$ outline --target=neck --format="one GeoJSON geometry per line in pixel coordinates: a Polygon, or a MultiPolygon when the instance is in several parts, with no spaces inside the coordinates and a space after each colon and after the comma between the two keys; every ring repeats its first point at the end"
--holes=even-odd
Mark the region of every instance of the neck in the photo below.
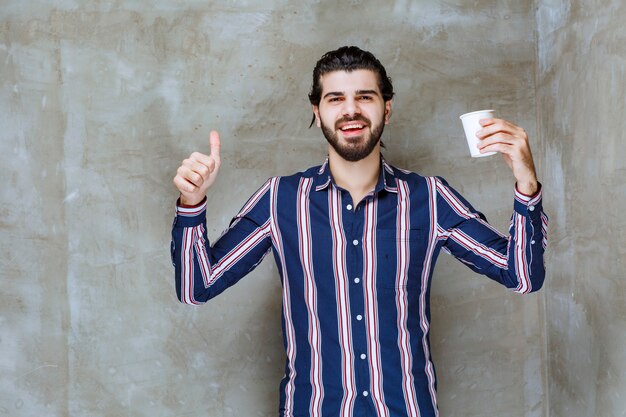
{"type": "Polygon", "coordinates": [[[378,181],[380,170],[380,144],[364,159],[354,162],[347,161],[338,155],[330,145],[329,148],[329,167],[335,182],[338,186],[348,191],[352,197],[354,207],[356,207],[363,197],[374,189],[378,181]]]}

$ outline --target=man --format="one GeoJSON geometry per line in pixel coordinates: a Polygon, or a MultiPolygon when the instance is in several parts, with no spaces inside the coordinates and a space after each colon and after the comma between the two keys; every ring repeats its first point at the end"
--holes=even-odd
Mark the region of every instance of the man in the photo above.
{"type": "Polygon", "coordinates": [[[287,360],[280,391],[280,416],[437,416],[436,379],[429,346],[429,293],[434,264],[442,248],[473,269],[522,294],[538,290],[543,283],[546,216],[542,212],[541,195],[526,134],[521,128],[498,118],[482,120],[480,150],[501,152],[516,178],[514,212],[508,237],[499,233],[441,178],[422,176],[393,167],[381,155],[380,137],[391,115],[393,88],[383,66],[372,54],[355,47],[343,47],[324,55],[314,69],[310,98],[315,120],[329,143],[327,160],[320,166],[289,176],[271,178],[250,198],[221,237],[210,246],[205,227],[206,190],[213,184],[220,168],[220,141],[217,132],[210,132],[210,155],[194,153],[179,166],[174,182],[180,193],[173,233],[172,256],[176,271],[176,286],[179,299],[187,304],[200,304],[224,291],[253,269],[269,251],[273,252],[282,281],[282,327],[287,360]]]}

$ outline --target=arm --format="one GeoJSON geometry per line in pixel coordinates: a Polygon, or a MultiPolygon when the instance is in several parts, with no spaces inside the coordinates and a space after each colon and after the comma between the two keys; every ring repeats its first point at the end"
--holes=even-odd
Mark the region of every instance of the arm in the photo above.
{"type": "Polygon", "coordinates": [[[514,212],[511,218],[508,236],[503,235],[488,224],[484,216],[472,208],[470,204],[443,180],[437,178],[437,191],[438,235],[445,240],[444,249],[475,271],[485,275],[520,293],[527,293],[539,290],[544,282],[545,272],[543,257],[547,242],[547,217],[542,210],[542,193],[540,188],[535,196],[529,197],[515,190],[514,212]]]}
{"type": "Polygon", "coordinates": [[[172,230],[171,254],[175,270],[176,291],[180,301],[187,304],[200,304],[217,295],[236,282],[257,266],[271,247],[270,230],[270,212],[269,181],[255,193],[231,222],[230,226],[212,246],[208,240],[206,226],[206,192],[215,180],[220,166],[219,146],[220,142],[218,132],[210,132],[211,155],[206,155],[195,152],[178,168],[174,183],[181,193],[172,230]]]}
{"type": "Polygon", "coordinates": [[[483,273],[518,292],[526,293],[538,290],[543,284],[545,273],[543,257],[547,241],[546,237],[548,220],[542,209],[542,194],[540,185],[537,180],[536,173],[527,135],[524,129],[504,119],[481,119],[482,129],[476,133],[481,142],[479,146],[481,152],[495,151],[501,153],[516,179],[514,211],[509,230],[509,237],[502,235],[490,226],[482,214],[475,211],[460,195],[450,188],[442,181],[438,182],[438,206],[442,209],[438,218],[442,236],[447,239],[445,248],[455,256],[476,271],[483,273]]]}

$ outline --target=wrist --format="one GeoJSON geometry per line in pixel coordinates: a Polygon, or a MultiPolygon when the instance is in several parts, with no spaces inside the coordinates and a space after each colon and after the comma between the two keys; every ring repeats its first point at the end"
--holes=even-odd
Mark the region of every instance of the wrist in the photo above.
{"type": "Polygon", "coordinates": [[[515,185],[518,192],[526,196],[531,197],[536,195],[539,189],[538,181],[534,180],[529,181],[524,181],[526,182],[517,181],[515,185]]]}
{"type": "Polygon", "coordinates": [[[192,199],[186,198],[182,195],[180,195],[177,204],[179,207],[188,208],[194,208],[202,204],[206,198],[206,196],[205,196],[198,200],[199,199],[192,199]]]}

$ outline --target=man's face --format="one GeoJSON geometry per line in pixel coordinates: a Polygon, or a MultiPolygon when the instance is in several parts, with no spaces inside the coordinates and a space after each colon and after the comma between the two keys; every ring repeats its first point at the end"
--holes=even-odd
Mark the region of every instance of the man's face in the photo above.
{"type": "Polygon", "coordinates": [[[378,146],[384,127],[388,122],[391,110],[391,100],[385,102],[379,89],[377,75],[372,70],[356,70],[351,72],[337,71],[325,74],[321,77],[322,93],[319,106],[312,106],[316,117],[317,126],[321,128],[325,137],[336,153],[345,160],[355,162],[367,157],[378,146]]]}

